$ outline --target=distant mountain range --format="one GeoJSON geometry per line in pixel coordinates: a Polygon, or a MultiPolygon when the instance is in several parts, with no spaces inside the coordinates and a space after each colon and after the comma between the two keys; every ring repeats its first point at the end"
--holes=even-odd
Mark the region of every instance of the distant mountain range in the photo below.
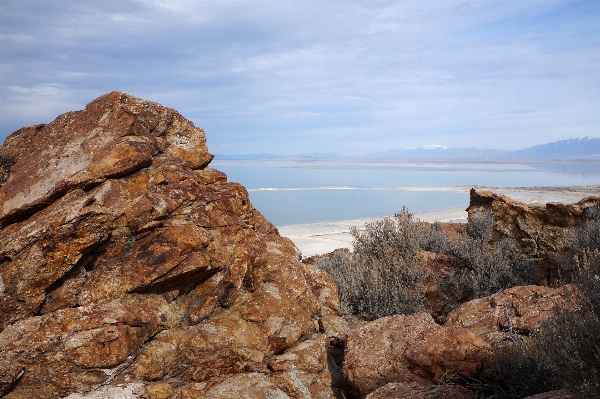
{"type": "Polygon", "coordinates": [[[399,149],[393,149],[381,152],[372,153],[357,157],[348,157],[335,154],[323,153],[301,154],[293,156],[286,156],[271,154],[221,155],[214,156],[218,160],[246,160],[269,159],[291,159],[295,158],[306,159],[332,159],[347,158],[380,159],[434,160],[584,160],[582,159],[600,161],[600,137],[585,136],[587,137],[576,138],[538,145],[520,150],[513,151],[494,149],[456,148],[437,145],[429,145],[417,148],[399,149]]]}
{"type": "Polygon", "coordinates": [[[547,144],[538,145],[524,149],[510,152],[506,156],[507,158],[528,159],[562,159],[585,158],[594,158],[600,160],[600,137],[595,137],[587,136],[584,137],[558,141],[547,144]]]}
{"type": "Polygon", "coordinates": [[[438,146],[424,146],[424,147],[404,149],[393,149],[382,152],[370,153],[361,158],[380,159],[470,159],[497,159],[509,153],[507,150],[467,148],[453,148],[438,146]]]}

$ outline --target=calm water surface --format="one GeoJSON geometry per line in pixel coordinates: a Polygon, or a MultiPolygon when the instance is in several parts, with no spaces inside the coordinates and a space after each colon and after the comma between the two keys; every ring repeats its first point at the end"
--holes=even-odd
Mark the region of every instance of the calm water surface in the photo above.
{"type": "Polygon", "coordinates": [[[227,174],[229,181],[239,182],[248,189],[251,200],[255,207],[276,226],[384,216],[396,213],[404,204],[413,212],[418,212],[457,207],[467,207],[469,202],[468,193],[451,188],[474,185],[498,187],[555,186],[580,186],[600,183],[600,163],[564,164],[431,163],[360,162],[359,161],[214,161],[211,166],[227,174]]]}

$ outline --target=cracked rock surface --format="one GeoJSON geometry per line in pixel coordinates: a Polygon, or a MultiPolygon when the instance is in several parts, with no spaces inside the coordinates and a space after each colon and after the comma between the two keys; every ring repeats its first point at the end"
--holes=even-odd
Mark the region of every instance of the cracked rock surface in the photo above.
{"type": "Polygon", "coordinates": [[[298,261],[296,247],[251,206],[246,189],[208,166],[212,158],[207,149],[204,132],[174,110],[118,91],[101,96],[83,110],[66,113],[49,124],[23,128],[9,136],[0,151],[0,395],[9,398],[153,398],[236,397],[245,388],[255,397],[335,397],[327,354],[330,337],[321,330],[321,317],[337,315],[339,308],[336,288],[330,275],[298,261]]]}

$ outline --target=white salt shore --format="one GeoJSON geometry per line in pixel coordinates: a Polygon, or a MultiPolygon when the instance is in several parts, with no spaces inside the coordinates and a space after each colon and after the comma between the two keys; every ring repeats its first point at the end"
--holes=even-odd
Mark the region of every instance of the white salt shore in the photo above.
{"type": "MultiPolygon", "coordinates": [[[[328,253],[339,248],[347,248],[352,249],[352,238],[349,232],[351,227],[363,228],[365,224],[378,218],[367,218],[328,222],[277,226],[281,235],[290,238],[304,257],[328,253]]],[[[518,201],[530,204],[538,203],[542,204],[550,202],[574,203],[589,195],[600,195],[600,187],[594,187],[590,190],[586,188],[579,190],[571,188],[542,188],[538,190],[534,188],[487,188],[479,187],[506,196],[518,201]]],[[[437,221],[442,222],[466,222],[467,218],[466,208],[468,204],[463,208],[452,208],[415,213],[415,217],[422,221],[431,222],[437,221]]],[[[456,191],[465,191],[466,187],[455,187],[456,191]]]]}

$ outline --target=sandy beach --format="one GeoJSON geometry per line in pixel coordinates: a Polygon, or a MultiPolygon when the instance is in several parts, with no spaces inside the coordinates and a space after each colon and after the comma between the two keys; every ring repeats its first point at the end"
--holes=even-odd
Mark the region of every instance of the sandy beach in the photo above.
{"type": "MultiPolygon", "coordinates": [[[[352,248],[352,238],[349,232],[350,228],[354,226],[360,228],[377,218],[367,218],[338,221],[280,226],[277,226],[281,235],[290,238],[302,253],[304,257],[328,253],[338,248],[352,248]]],[[[536,203],[541,204],[552,202],[574,203],[587,196],[594,195],[600,195],[600,185],[572,187],[518,187],[506,188],[477,186],[476,188],[490,191],[507,196],[518,201],[530,204],[536,203]]],[[[466,202],[465,207],[444,209],[415,213],[415,217],[423,221],[430,222],[438,221],[443,222],[467,222],[466,202]]],[[[445,189],[466,192],[470,190],[472,186],[463,186],[445,189]]]]}

